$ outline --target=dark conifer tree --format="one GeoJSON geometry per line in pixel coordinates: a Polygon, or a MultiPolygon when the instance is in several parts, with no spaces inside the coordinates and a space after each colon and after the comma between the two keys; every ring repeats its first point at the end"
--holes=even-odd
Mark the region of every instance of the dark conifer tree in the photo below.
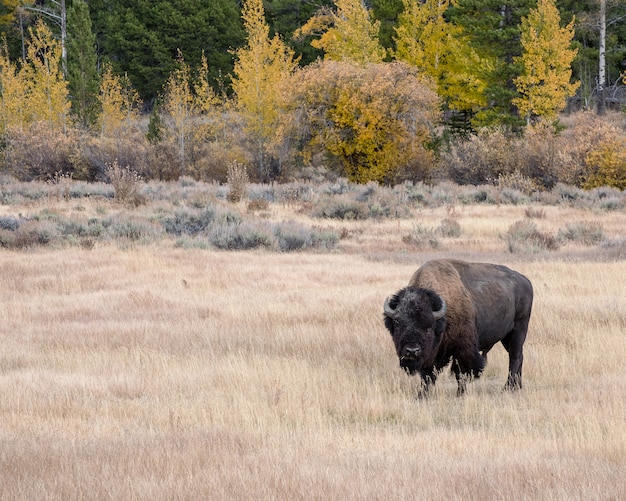
{"type": "Polygon", "coordinates": [[[68,84],[71,102],[71,110],[77,121],[82,127],[90,128],[97,122],[98,110],[99,77],[97,67],[96,42],[95,35],[92,31],[92,26],[88,6],[84,0],[74,0],[72,5],[68,10],[68,18],[67,22],[68,28],[67,53],[68,61],[68,84]]]}

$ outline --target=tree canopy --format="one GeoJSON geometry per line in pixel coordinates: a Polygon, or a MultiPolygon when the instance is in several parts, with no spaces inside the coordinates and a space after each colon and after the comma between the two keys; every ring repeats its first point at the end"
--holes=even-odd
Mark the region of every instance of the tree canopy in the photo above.
{"type": "Polygon", "coordinates": [[[521,96],[512,101],[518,107],[521,115],[530,123],[532,117],[544,117],[553,121],[557,119],[557,113],[565,107],[567,97],[572,96],[580,83],[571,83],[571,64],[577,51],[570,48],[573,32],[574,19],[565,27],[560,27],[560,16],[554,0],[539,0],[536,9],[532,9],[527,17],[522,19],[521,38],[524,53],[516,59],[522,67],[521,74],[515,78],[515,84],[521,96]]]}

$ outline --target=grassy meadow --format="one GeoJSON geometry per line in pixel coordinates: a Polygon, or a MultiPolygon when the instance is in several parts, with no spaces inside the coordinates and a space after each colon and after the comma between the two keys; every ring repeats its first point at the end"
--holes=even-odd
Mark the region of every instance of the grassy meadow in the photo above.
{"type": "Polygon", "coordinates": [[[240,252],[199,244],[198,235],[159,233],[159,238],[106,238],[99,234],[63,233],[58,227],[115,217],[135,221],[143,214],[154,228],[154,215],[198,208],[199,192],[172,208],[171,203],[155,196],[140,207],[120,206],[106,197],[18,197],[15,191],[0,208],[4,246],[0,252],[0,500],[129,500],[332,499],[621,500],[626,494],[626,377],[626,211],[571,203],[549,204],[525,199],[518,204],[447,203],[414,205],[402,217],[321,219],[302,209],[315,204],[309,200],[273,201],[256,210],[237,209],[259,223],[289,224],[335,231],[339,238],[334,246],[283,252],[265,246],[240,252]],[[503,392],[508,360],[501,345],[492,350],[483,378],[470,384],[466,396],[457,398],[454,378],[445,372],[428,401],[416,401],[417,380],[403,374],[381,317],[384,297],[406,285],[412,273],[427,259],[444,256],[504,263],[526,274],[535,286],[535,303],[525,350],[524,389],[514,394],[503,392]],[[538,249],[512,246],[511,229],[518,221],[532,221],[543,240],[558,239],[559,246],[538,249]],[[56,236],[49,245],[16,233],[37,223],[56,236]],[[593,235],[593,229],[602,229],[598,238],[575,237],[576,230],[593,235]],[[457,231],[443,231],[452,220],[457,231]]]}

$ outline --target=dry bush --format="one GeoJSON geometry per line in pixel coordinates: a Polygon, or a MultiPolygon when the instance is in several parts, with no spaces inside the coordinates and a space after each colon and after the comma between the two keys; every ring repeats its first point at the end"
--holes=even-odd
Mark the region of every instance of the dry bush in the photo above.
{"type": "Polygon", "coordinates": [[[115,200],[121,203],[136,206],[146,202],[140,192],[140,189],[143,179],[136,171],[127,166],[122,168],[115,160],[105,171],[114,189],[115,195],[115,200]]]}
{"type": "Polygon", "coordinates": [[[552,124],[543,122],[527,126],[522,137],[516,138],[514,146],[517,152],[518,164],[517,170],[509,170],[509,174],[517,173],[527,179],[529,184],[521,190],[530,193],[539,189],[551,189],[559,179],[556,161],[557,151],[559,147],[559,138],[552,124]]]}
{"type": "Polygon", "coordinates": [[[529,206],[524,210],[524,214],[527,218],[532,219],[542,219],[546,217],[546,213],[545,209],[531,206],[529,206]]]}
{"type": "Polygon", "coordinates": [[[246,197],[249,180],[246,166],[238,162],[235,161],[228,165],[228,191],[227,198],[230,203],[238,203],[246,197]]]}
{"type": "Polygon", "coordinates": [[[484,184],[496,180],[500,174],[515,171],[519,163],[516,153],[517,149],[514,147],[515,139],[503,130],[489,130],[485,129],[474,135],[470,136],[468,140],[460,141],[452,144],[449,152],[444,153],[443,162],[447,167],[449,177],[455,182],[462,184],[484,184]]]}
{"type": "Polygon", "coordinates": [[[48,185],[52,187],[53,192],[53,196],[55,196],[57,201],[64,199],[65,201],[69,201],[71,197],[71,187],[72,183],[73,173],[65,173],[61,171],[57,171],[48,181],[48,185]]]}
{"type": "Polygon", "coordinates": [[[80,144],[77,134],[71,130],[65,134],[54,131],[45,123],[36,123],[25,129],[12,129],[5,135],[6,147],[4,154],[4,159],[7,171],[21,181],[42,180],[52,179],[57,172],[65,172],[70,173],[74,171],[74,159],[77,155],[77,150],[80,144]]]}
{"type": "Polygon", "coordinates": [[[107,177],[106,169],[114,163],[129,167],[145,179],[150,179],[158,176],[153,176],[152,167],[148,164],[149,152],[152,147],[141,132],[132,130],[125,136],[120,138],[100,137],[88,137],[83,139],[80,152],[82,165],[86,165],[85,169],[86,173],[82,178],[92,181],[105,181],[107,177]]]}
{"type": "Polygon", "coordinates": [[[246,206],[247,212],[252,213],[262,211],[268,211],[270,204],[266,199],[262,198],[255,198],[254,200],[249,200],[246,206]]]}
{"type": "Polygon", "coordinates": [[[462,228],[456,217],[448,217],[441,220],[438,230],[443,237],[456,238],[460,237],[462,233],[462,228]]]}
{"type": "Polygon", "coordinates": [[[626,132],[610,119],[603,119],[590,112],[580,112],[568,118],[564,129],[557,133],[551,124],[540,123],[526,127],[523,136],[510,135],[500,130],[483,130],[466,140],[453,143],[448,151],[442,155],[443,163],[448,165],[448,174],[452,180],[464,184],[480,184],[504,180],[509,184],[516,184],[515,188],[528,194],[539,189],[551,189],[559,183],[590,188],[605,184],[623,189],[626,184],[626,132]]]}
{"type": "Polygon", "coordinates": [[[407,234],[403,235],[402,240],[404,243],[422,249],[428,249],[426,248],[436,249],[440,247],[441,243],[439,239],[440,232],[433,228],[425,226],[420,223],[414,223],[411,231],[407,234]]]}
{"type": "Polygon", "coordinates": [[[161,181],[176,181],[180,178],[182,173],[177,149],[172,142],[162,141],[150,146],[147,151],[147,157],[146,162],[149,167],[146,179],[157,179],[161,181]]]}
{"type": "Polygon", "coordinates": [[[506,189],[510,189],[520,191],[526,195],[530,195],[534,192],[540,190],[541,186],[533,179],[516,170],[512,172],[499,174],[497,178],[497,185],[501,190],[506,189]]]}
{"type": "Polygon", "coordinates": [[[585,165],[590,154],[596,150],[599,145],[624,135],[624,131],[608,120],[604,120],[592,112],[581,112],[571,116],[567,122],[567,128],[560,133],[555,163],[556,176],[561,183],[569,184],[580,187],[587,177],[585,165]]]}

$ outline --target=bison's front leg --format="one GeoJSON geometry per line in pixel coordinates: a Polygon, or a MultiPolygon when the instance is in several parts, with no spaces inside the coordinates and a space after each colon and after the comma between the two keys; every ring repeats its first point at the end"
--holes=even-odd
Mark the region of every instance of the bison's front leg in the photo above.
{"type": "Polygon", "coordinates": [[[468,379],[469,377],[462,369],[458,360],[454,359],[452,363],[452,370],[454,374],[457,381],[457,396],[461,396],[465,393],[468,379]]]}
{"type": "Polygon", "coordinates": [[[435,384],[437,377],[437,373],[434,367],[426,369],[422,369],[420,373],[422,378],[422,383],[418,392],[418,399],[422,399],[427,398],[430,392],[431,387],[435,384]]]}
{"type": "Polygon", "coordinates": [[[468,381],[479,378],[481,375],[486,363],[486,359],[481,353],[477,351],[470,351],[469,354],[464,352],[458,355],[453,358],[451,370],[455,375],[457,382],[457,396],[461,396],[465,393],[468,381]]]}

